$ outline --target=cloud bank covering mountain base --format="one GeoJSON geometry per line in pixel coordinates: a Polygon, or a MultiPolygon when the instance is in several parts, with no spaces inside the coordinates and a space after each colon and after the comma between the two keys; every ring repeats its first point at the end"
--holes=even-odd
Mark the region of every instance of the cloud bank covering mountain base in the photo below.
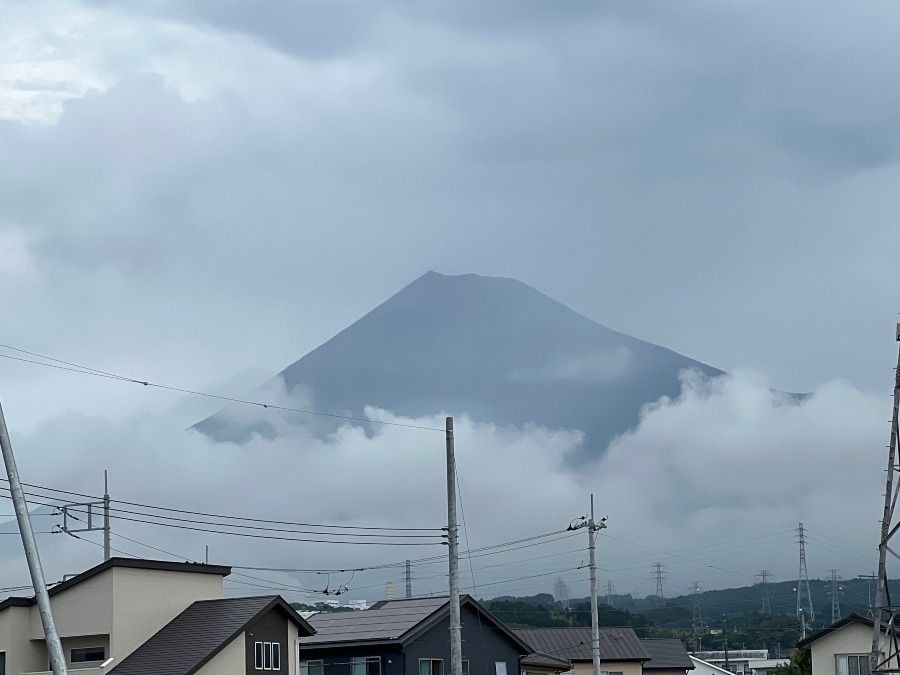
{"type": "MultiPolygon", "coordinates": [[[[551,429],[531,424],[502,427],[476,422],[454,410],[460,497],[466,528],[461,545],[474,548],[558,530],[586,511],[589,493],[594,492],[599,515],[610,516],[599,554],[602,578],[613,580],[619,592],[650,593],[650,564],[658,559],[668,566],[670,595],[678,594],[699,578],[705,587],[748,585],[758,569],[772,569],[779,580],[795,575],[796,551],[790,531],[802,520],[810,530],[840,545],[808,549],[810,575],[824,577],[826,569],[841,569],[845,575],[867,572],[875,565],[889,399],[866,395],[839,380],[825,385],[800,402],[772,392],[763,378],[747,373],[711,378],[689,371],[682,374],[682,394],[643,407],[637,427],[613,440],[603,458],[575,469],[565,460],[585,438],[577,429],[551,429]]],[[[323,438],[309,418],[272,416],[278,432],[273,438],[254,437],[243,445],[214,441],[186,427],[180,405],[166,416],[135,415],[120,423],[71,413],[43,422],[33,434],[12,436],[24,481],[98,494],[103,468],[110,469],[112,498],[201,511],[305,522],[402,527],[441,527],[446,521],[444,436],[438,431],[348,423],[323,438]]],[[[213,562],[263,567],[349,568],[445,554],[444,546],[389,548],[254,540],[114,521],[115,533],[197,560],[208,543],[213,562]]],[[[476,558],[472,563],[478,594],[488,596],[549,591],[557,575],[568,579],[576,593],[586,592],[586,569],[575,570],[586,558],[582,532],[568,539],[499,556],[476,558]],[[513,561],[559,554],[517,565],[513,561]]],[[[48,577],[55,580],[100,560],[100,549],[61,534],[40,537],[48,577]]],[[[356,573],[349,597],[380,597],[385,580],[401,581],[398,569],[356,573]]],[[[3,578],[27,583],[17,538],[4,536],[3,578]]],[[[416,593],[439,591],[444,583],[444,565],[415,565],[416,593]]],[[[444,415],[402,419],[385,410],[366,408],[367,417],[441,429],[444,415]]],[[[147,558],[161,554],[114,536],[112,546],[147,558]]],[[[261,583],[234,577],[229,593],[257,592],[261,583]]],[[[286,585],[285,595],[300,598],[296,579],[255,572],[286,585]]],[[[300,574],[298,582],[311,589],[324,588],[324,577],[300,574]]],[[[282,393],[281,402],[294,407],[305,403],[282,393]]],[[[47,518],[38,518],[35,529],[44,530],[47,518]]]]}

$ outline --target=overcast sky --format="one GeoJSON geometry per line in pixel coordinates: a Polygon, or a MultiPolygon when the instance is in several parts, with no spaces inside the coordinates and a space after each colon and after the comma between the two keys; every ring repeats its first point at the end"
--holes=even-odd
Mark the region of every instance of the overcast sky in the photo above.
{"type": "MultiPolygon", "coordinates": [[[[900,295],[900,163],[900,7],[894,2],[563,2],[266,2],[165,0],[76,2],[0,2],[0,342],[135,377],[237,395],[299,358],[427,270],[516,277],[607,326],[742,376],[727,385],[687,382],[684,397],[649,411],[644,424],[610,450],[607,468],[618,490],[664,466],[653,499],[624,506],[620,519],[662,549],[714,543],[687,539],[728,522],[735,538],[785,531],[804,518],[847,548],[874,546],[900,295]],[[789,415],[777,400],[758,400],[748,382],[817,395],[789,415]],[[657,522],[687,492],[694,498],[690,524],[657,522]],[[759,491],[732,477],[739,459],[757,471],[759,491]],[[690,476],[718,482],[719,494],[703,494],[690,476]],[[709,456],[731,457],[710,469],[709,456]]],[[[36,483],[89,485],[84,475],[112,463],[116,446],[129,457],[152,445],[154,427],[172,448],[163,476],[196,476],[221,449],[177,433],[218,405],[4,360],[0,365],[0,398],[36,483]]],[[[472,436],[505,449],[547,433],[548,455],[522,468],[521,482],[577,442],[577,430],[493,430],[472,425],[472,436]]],[[[570,513],[596,485],[554,465],[561,512],[570,513]]],[[[487,519],[495,494],[472,473],[473,513],[483,504],[487,519]]],[[[171,498],[129,477],[128,489],[156,502],[171,498]]],[[[785,579],[796,554],[786,534],[780,572],[785,579]]],[[[505,538],[495,522],[477,535],[483,545],[505,538]]],[[[731,560],[744,576],[775,563],[731,560]]],[[[246,480],[246,468],[235,458],[223,482],[246,480]]],[[[288,450],[276,444],[259,452],[273,463],[288,450]]],[[[510,527],[510,538],[534,532],[535,522],[510,527]]]]}

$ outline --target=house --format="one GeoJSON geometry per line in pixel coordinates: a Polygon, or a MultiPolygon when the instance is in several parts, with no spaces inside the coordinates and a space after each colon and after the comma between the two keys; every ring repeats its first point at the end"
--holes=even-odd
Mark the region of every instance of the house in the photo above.
{"type": "Polygon", "coordinates": [[[538,652],[531,652],[533,653],[523,656],[520,660],[521,675],[558,675],[571,672],[572,668],[572,663],[566,659],[538,652]]]}
{"type": "Polygon", "coordinates": [[[765,675],[773,672],[776,666],[787,663],[789,659],[770,659],[768,649],[732,649],[727,652],[723,650],[712,650],[692,652],[692,656],[723,669],[735,675],[765,675]]]}
{"type": "MultiPolygon", "coordinates": [[[[874,624],[872,620],[854,613],[840,620],[828,627],[802,640],[797,644],[797,648],[811,651],[812,675],[869,675],[869,657],[872,651],[874,624]]],[[[887,665],[889,669],[897,670],[897,664],[895,660],[887,665]]]]}
{"type": "Polygon", "coordinates": [[[694,665],[694,673],[691,675],[733,675],[731,672],[723,668],[712,663],[708,662],[693,655],[688,655],[694,665]]]}
{"type": "MultiPolygon", "coordinates": [[[[572,672],[576,675],[591,675],[593,666],[592,647],[592,629],[588,627],[564,627],[562,628],[542,628],[514,629],[515,634],[529,645],[533,651],[569,660],[572,664],[572,672]]],[[[642,664],[651,658],[644,650],[641,642],[631,627],[600,627],[600,649],[601,671],[608,675],[642,675],[642,664]]]]}
{"type": "MultiPolygon", "coordinates": [[[[264,670],[287,675],[296,675],[295,648],[298,637],[309,635],[313,630],[279,595],[250,598],[222,598],[223,578],[232,572],[228,566],[121,558],[112,558],[49,589],[52,612],[70,670],[79,675],[193,675],[234,675],[264,670]]],[[[11,675],[50,675],[49,660],[35,598],[10,597],[0,603],[0,673],[11,675]]]]}
{"type": "MultiPolygon", "coordinates": [[[[450,606],[448,596],[379,601],[364,611],[315,614],[308,619],[316,634],[299,639],[299,675],[448,675],[450,655],[450,606]]],[[[531,651],[525,643],[470,596],[465,595],[460,598],[463,654],[463,675],[520,675],[519,659],[531,651]]]]}
{"type": "Polygon", "coordinates": [[[687,671],[695,669],[695,665],[689,656],[681,640],[664,638],[645,638],[640,640],[641,645],[651,660],[643,663],[643,675],[687,675],[687,671]]]}

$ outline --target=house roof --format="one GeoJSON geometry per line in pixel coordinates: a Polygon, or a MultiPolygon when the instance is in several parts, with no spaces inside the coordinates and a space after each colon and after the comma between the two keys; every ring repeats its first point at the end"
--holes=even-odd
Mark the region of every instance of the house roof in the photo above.
{"type": "MultiPolygon", "coordinates": [[[[320,613],[309,617],[309,622],[316,631],[315,635],[300,640],[301,648],[345,647],[351,645],[398,643],[405,645],[447,617],[450,613],[449,598],[445,597],[412,598],[380,602],[365,610],[350,612],[320,613]]],[[[460,597],[460,606],[468,606],[500,631],[524,653],[532,651],[517,635],[467,594],[460,597]]]]}
{"type": "MultiPolygon", "coordinates": [[[[535,650],[550,655],[568,659],[574,662],[592,660],[592,632],[590,627],[564,627],[562,628],[544,628],[514,629],[515,633],[535,650]]],[[[602,661],[647,661],[651,659],[641,646],[641,642],[631,627],[600,627],[600,657],[602,661]]]]}
{"type": "MultiPolygon", "coordinates": [[[[114,567],[124,568],[201,573],[228,576],[231,572],[231,567],[198,563],[194,563],[136,559],[131,558],[114,557],[48,589],[49,596],[53,596],[103,572],[114,567]]],[[[36,604],[35,597],[27,597],[11,596],[0,602],[0,611],[12,606],[31,606],[36,604]]]]}
{"type": "Polygon", "coordinates": [[[798,649],[807,649],[814,642],[838,630],[851,623],[856,622],[864,624],[871,628],[875,628],[873,620],[855,613],[851,614],[841,619],[835,623],[811,635],[797,643],[798,649]]]}
{"type": "Polygon", "coordinates": [[[571,670],[572,665],[570,661],[566,659],[538,652],[533,652],[520,658],[520,664],[523,666],[538,668],[560,672],[571,670]]]}
{"type": "Polygon", "coordinates": [[[641,645],[651,660],[643,664],[643,670],[688,670],[696,667],[687,652],[681,640],[664,638],[647,638],[640,640],[641,645]]]}
{"type": "Polygon", "coordinates": [[[273,609],[280,608],[299,628],[301,633],[311,633],[313,629],[279,596],[249,597],[196,601],[145,642],[110,671],[110,675],[190,675],[198,670],[258,619],[273,609]]]}
{"type": "Polygon", "coordinates": [[[733,675],[731,672],[697,657],[692,655],[688,655],[695,667],[700,666],[710,669],[719,675],[733,675]]]}

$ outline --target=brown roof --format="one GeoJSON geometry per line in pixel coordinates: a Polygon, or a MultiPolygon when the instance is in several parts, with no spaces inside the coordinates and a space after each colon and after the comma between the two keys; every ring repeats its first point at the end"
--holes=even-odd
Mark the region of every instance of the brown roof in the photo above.
{"type": "MultiPolygon", "coordinates": [[[[260,596],[199,601],[195,602],[151,637],[110,671],[110,675],[190,675],[198,670],[258,619],[274,609],[281,612],[298,626],[301,634],[309,634],[313,630],[280,596],[260,596]]],[[[289,649],[282,655],[283,659],[293,658],[289,649]]]]}
{"type": "MultiPolygon", "coordinates": [[[[590,627],[564,627],[562,628],[544,628],[514,629],[515,633],[535,650],[548,655],[564,658],[575,662],[592,661],[592,632],[590,627]]],[[[650,658],[641,646],[641,642],[631,627],[600,627],[600,657],[602,661],[646,661],[650,658]]]]}

